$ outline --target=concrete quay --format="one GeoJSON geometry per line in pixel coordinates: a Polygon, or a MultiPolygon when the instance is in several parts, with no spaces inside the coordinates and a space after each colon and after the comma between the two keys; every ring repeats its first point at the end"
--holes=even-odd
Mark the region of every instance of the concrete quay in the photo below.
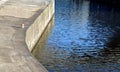
{"type": "Polygon", "coordinates": [[[53,17],[54,13],[54,0],[1,0],[0,3],[0,72],[48,72],[34,57],[31,53],[32,50],[34,46],[37,42],[37,41],[41,35],[47,25],[52,17],[53,17]],[[3,1],[5,2],[2,2],[3,1]]]}

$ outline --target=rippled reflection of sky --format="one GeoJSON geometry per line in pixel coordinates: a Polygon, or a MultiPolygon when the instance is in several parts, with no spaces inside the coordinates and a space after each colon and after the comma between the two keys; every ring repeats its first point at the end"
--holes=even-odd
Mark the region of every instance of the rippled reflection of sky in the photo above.
{"type": "MultiPolygon", "coordinates": [[[[67,51],[72,51],[72,49],[78,48],[82,50],[83,49],[90,49],[97,50],[105,47],[105,43],[109,40],[110,37],[112,37],[112,33],[114,33],[114,28],[118,27],[116,26],[108,25],[112,23],[113,22],[109,22],[116,17],[116,18],[119,17],[115,15],[119,15],[116,13],[112,15],[112,12],[114,12],[114,10],[105,9],[105,12],[103,8],[97,5],[93,5],[88,1],[79,2],[79,4],[72,3],[72,1],[66,0],[59,1],[59,0],[55,3],[57,4],[56,11],[55,22],[55,26],[50,37],[49,38],[48,45],[53,45],[57,48],[61,47],[65,47],[67,51]],[[59,2],[60,4],[57,3],[59,2]],[[63,3],[60,3],[61,2],[63,3]],[[101,8],[98,8],[99,7],[101,8]],[[103,18],[104,17],[106,18],[103,18]]],[[[114,23],[117,23],[116,19],[115,21],[114,19],[114,23]]],[[[83,51],[84,53],[84,50],[83,51]]]]}

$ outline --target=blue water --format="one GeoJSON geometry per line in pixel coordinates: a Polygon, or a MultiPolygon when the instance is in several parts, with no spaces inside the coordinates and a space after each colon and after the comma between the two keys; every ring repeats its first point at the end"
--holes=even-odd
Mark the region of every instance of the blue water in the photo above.
{"type": "Polygon", "coordinates": [[[55,17],[55,24],[50,34],[50,35],[46,41],[47,41],[43,49],[39,52],[36,51],[37,54],[36,57],[49,71],[50,72],[120,72],[120,10],[117,8],[92,2],[87,0],[56,0],[55,17]]]}

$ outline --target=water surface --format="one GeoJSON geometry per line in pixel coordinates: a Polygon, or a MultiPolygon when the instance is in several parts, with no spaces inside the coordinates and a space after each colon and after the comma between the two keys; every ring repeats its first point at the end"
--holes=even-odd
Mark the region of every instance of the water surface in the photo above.
{"type": "Polygon", "coordinates": [[[53,25],[48,26],[48,27],[41,38],[37,46],[36,47],[37,50],[33,51],[33,52],[36,57],[49,71],[50,72],[120,72],[120,10],[111,6],[104,5],[90,1],[86,0],[56,0],[56,4],[55,23],[54,27],[52,28],[53,25]]]}

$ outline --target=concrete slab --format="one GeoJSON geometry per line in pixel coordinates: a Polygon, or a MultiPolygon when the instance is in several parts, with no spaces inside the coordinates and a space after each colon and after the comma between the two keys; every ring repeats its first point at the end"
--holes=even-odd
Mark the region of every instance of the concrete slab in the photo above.
{"type": "Polygon", "coordinates": [[[47,72],[47,71],[34,57],[30,52],[27,47],[25,40],[26,32],[27,29],[37,18],[48,5],[51,1],[52,0],[0,0],[0,72],[47,72]],[[22,26],[24,23],[24,28],[22,28],[22,26]]]}

